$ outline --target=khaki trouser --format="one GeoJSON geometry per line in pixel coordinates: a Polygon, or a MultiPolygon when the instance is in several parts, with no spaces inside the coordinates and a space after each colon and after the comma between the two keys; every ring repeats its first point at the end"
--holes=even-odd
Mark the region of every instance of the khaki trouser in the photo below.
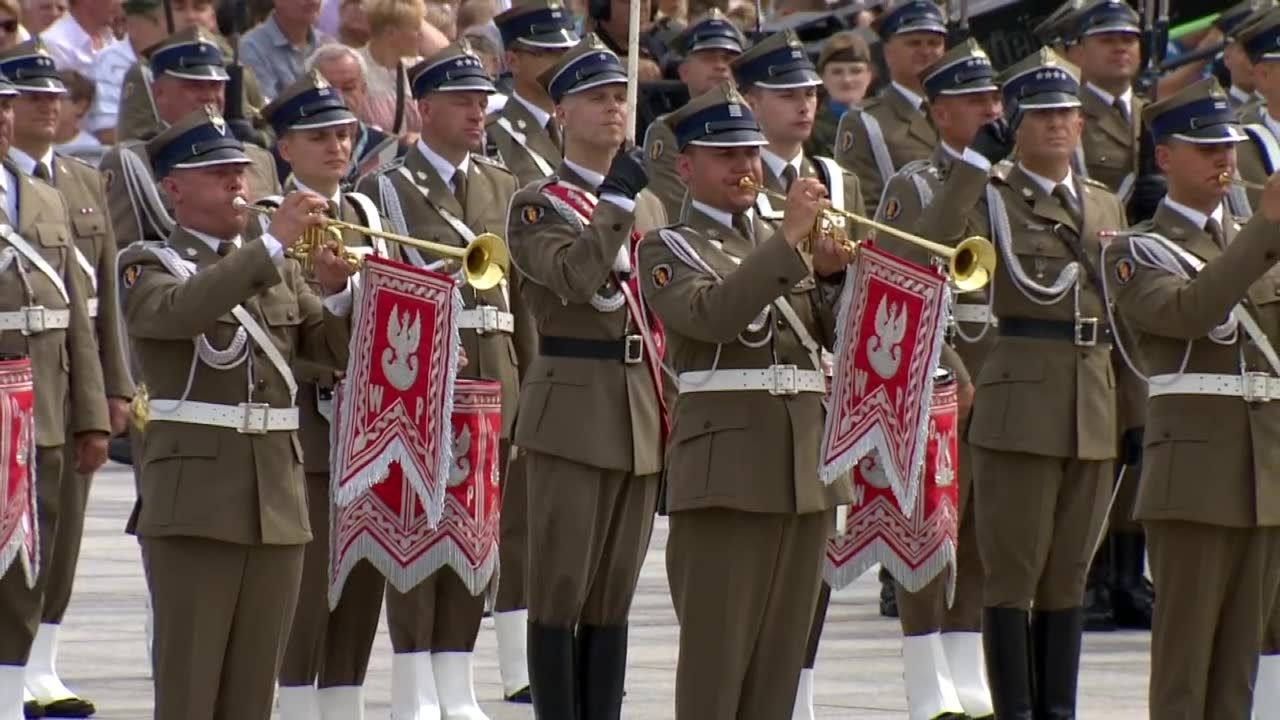
{"type": "Polygon", "coordinates": [[[75,447],[73,443],[63,446],[64,454],[56,530],[51,539],[51,545],[43,545],[41,550],[45,555],[44,572],[48,574],[41,623],[61,624],[71,597],[83,534],[88,498],[93,475],[76,473],[75,447]]]}
{"type": "Polygon", "coordinates": [[[527,566],[529,561],[528,528],[528,494],[527,465],[523,451],[519,451],[508,465],[506,473],[502,477],[502,513],[500,518],[499,563],[501,570],[494,610],[499,613],[527,608],[527,566]]]}

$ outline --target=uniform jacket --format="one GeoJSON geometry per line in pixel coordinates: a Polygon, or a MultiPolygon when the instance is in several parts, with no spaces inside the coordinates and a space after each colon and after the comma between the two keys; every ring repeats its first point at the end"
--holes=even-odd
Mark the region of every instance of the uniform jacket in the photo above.
{"type": "MultiPolygon", "coordinates": [[[[545,356],[538,354],[524,375],[521,410],[515,430],[516,446],[595,467],[648,475],[661,471],[659,404],[647,364],[625,364],[620,361],[545,356]]],[[[600,201],[589,224],[580,229],[560,214],[536,184],[518,191],[511,205],[508,240],[513,254],[513,265],[522,275],[519,287],[532,315],[539,335],[615,341],[637,332],[625,306],[612,312],[600,312],[588,303],[598,291],[613,297],[618,291],[613,266],[619,248],[628,242],[633,226],[642,226],[641,214],[654,212],[638,201],[635,212],[628,212],[610,202],[600,201]]],[[[563,163],[554,178],[589,191],[595,190],[563,163]]]]}
{"type": "Polygon", "coordinates": [[[805,144],[806,155],[834,156],[837,143],[837,136],[840,119],[844,110],[842,105],[839,111],[833,105],[829,98],[823,98],[819,104],[812,131],[809,139],[805,144]]]}
{"type": "MultiPolygon", "coordinates": [[[[107,206],[101,174],[94,168],[74,158],[55,153],[52,176],[53,184],[63,196],[68,206],[72,234],[76,245],[94,271],[91,277],[85,273],[83,280],[86,297],[97,299],[97,314],[91,321],[97,342],[106,396],[131,399],[134,389],[127,364],[117,299],[116,244],[109,219],[105,211],[107,206]]],[[[76,262],[76,268],[84,269],[76,262]]]]}
{"type": "MultiPolygon", "coordinates": [[[[774,309],[765,328],[772,331],[772,341],[753,349],[737,339],[744,332],[753,343],[765,338],[765,331],[751,333],[748,327],[775,298],[785,297],[816,342],[833,348],[835,326],[834,293],[821,293],[806,259],[757,218],[754,242],[692,207],[685,223],[661,232],[678,232],[723,279],[723,283],[681,261],[656,233],[650,233],[641,244],[639,271],[647,304],[662,318],[667,335],[667,363],[676,373],[716,369],[757,369],[781,363],[818,371],[795,331],[774,309]]],[[[676,402],[666,466],[668,512],[717,507],[753,512],[813,513],[853,499],[846,478],[825,487],[818,478],[818,460],[825,415],[821,395],[813,392],[778,397],[764,391],[685,393],[676,402]]]]}
{"type": "MultiPolygon", "coordinates": [[[[1274,375],[1263,356],[1241,328],[1233,343],[1210,340],[1209,332],[1227,320],[1233,306],[1241,302],[1275,347],[1280,341],[1280,232],[1260,215],[1243,228],[1228,216],[1222,221],[1228,249],[1222,250],[1205,230],[1163,204],[1151,221],[1137,228],[1157,232],[1208,264],[1193,280],[1135,261],[1131,246],[1139,241],[1120,242],[1106,251],[1108,286],[1120,312],[1135,332],[1137,342],[1128,348],[1139,355],[1151,375],[1177,373],[1185,360],[1185,372],[1239,375],[1242,354],[1248,370],[1274,375]]],[[[1149,399],[1143,466],[1135,514],[1139,520],[1179,520],[1231,527],[1280,526],[1280,489],[1273,480],[1280,463],[1280,406],[1273,402],[1247,403],[1243,398],[1223,396],[1163,395],[1149,399]]]]}
{"type": "Polygon", "coordinates": [[[922,110],[915,109],[907,99],[890,83],[879,95],[866,101],[861,109],[851,108],[840,120],[837,136],[836,158],[842,165],[855,173],[863,184],[863,192],[868,212],[876,213],[885,183],[876,164],[863,115],[871,115],[878,122],[887,145],[894,169],[900,168],[908,162],[930,158],[938,141],[937,134],[922,110]]]}
{"type": "MultiPolygon", "coordinates": [[[[1270,174],[1264,152],[1251,135],[1248,139],[1236,144],[1238,172],[1241,178],[1256,183],[1265,183],[1270,174]]],[[[1240,111],[1241,122],[1261,126],[1265,131],[1270,127],[1264,122],[1265,105],[1258,103],[1240,111]]],[[[1260,202],[1261,190],[1249,189],[1246,193],[1251,207],[1257,207],[1260,202]]],[[[1280,138],[1276,138],[1277,143],[1280,143],[1280,138]]]]}
{"type": "Polygon", "coordinates": [[[667,124],[665,115],[657,118],[648,127],[644,140],[646,167],[649,177],[648,189],[660,200],[668,218],[674,221],[682,218],[686,203],[686,187],[676,172],[676,157],[679,151],[673,129],[667,124]]]}
{"type": "MultiPolygon", "coordinates": [[[[973,445],[994,450],[1087,460],[1114,459],[1118,442],[1115,374],[1109,344],[1081,348],[1068,341],[999,336],[975,378],[975,397],[966,439],[973,445]]],[[[1094,269],[1099,268],[1101,244],[1098,231],[1124,227],[1124,210],[1115,195],[1095,181],[1077,179],[1076,190],[1083,208],[1084,228],[1079,228],[1058,200],[1047,194],[1016,165],[1006,177],[991,176],[968,162],[957,162],[922,221],[922,227],[937,233],[932,238],[953,245],[973,230],[985,237],[992,238],[985,192],[988,180],[997,188],[1007,208],[1012,236],[1012,251],[1031,280],[1049,284],[1074,257],[1066,238],[1078,238],[1094,269]]],[[[1057,304],[1041,305],[1026,298],[1015,282],[1000,253],[990,292],[994,292],[994,313],[1004,323],[1008,318],[1073,322],[1076,309],[1071,290],[1057,304]]],[[[1107,315],[1101,287],[1081,269],[1079,314],[1106,324],[1107,315]]]]}
{"type": "MultiPolygon", "coordinates": [[[[140,64],[136,63],[127,70],[121,85],[121,97],[119,105],[116,138],[117,143],[153,135],[160,130],[161,124],[158,119],[143,76],[140,64]]],[[[262,93],[256,77],[251,68],[243,66],[243,83],[244,108],[247,115],[255,115],[267,102],[262,93]]],[[[231,62],[231,49],[224,43],[224,56],[231,62]]]]}
{"type": "Polygon", "coordinates": [[[1088,176],[1098,181],[1114,192],[1118,192],[1125,176],[1138,173],[1139,146],[1141,127],[1140,117],[1145,102],[1136,95],[1132,97],[1130,119],[1126,119],[1121,111],[1109,105],[1092,90],[1085,87],[1080,93],[1085,120],[1082,144],[1088,176]]]}
{"type": "MultiPolygon", "coordinates": [[[[215,370],[194,357],[193,336],[203,332],[214,349],[228,347],[239,324],[229,312],[238,303],[253,316],[291,366],[300,356],[331,367],[346,367],[350,322],[324,311],[320,297],[310,290],[298,264],[290,259],[276,266],[261,239],[252,240],[223,258],[180,226],[167,241],[183,260],[196,264],[197,273],[185,282],[170,274],[152,253],[138,246],[125,251],[120,260],[125,318],[136,357],[140,361],[153,405],[182,397],[192,363],[197,363],[187,400],[225,404],[256,402],[283,409],[292,406],[285,380],[251,338],[247,340],[253,360],[227,370],[215,370]],[[250,390],[248,371],[251,364],[254,380],[250,390]]],[[[243,434],[234,429],[153,419],[144,432],[140,460],[138,534],[145,536],[193,536],[240,544],[301,544],[311,540],[300,443],[295,432],[243,434]]]]}
{"type": "MultiPolygon", "coordinates": [[[[151,220],[142,199],[131,194],[124,172],[122,153],[131,152],[140,158],[148,170],[147,174],[171,219],[172,209],[166,194],[156,181],[142,140],[123,141],[110,149],[104,157],[100,166],[104,179],[112,226],[118,246],[123,248],[139,240],[163,241],[172,229],[159,226],[151,220]]],[[[251,144],[244,144],[244,152],[254,163],[247,168],[247,185],[249,198],[253,200],[279,193],[280,185],[274,160],[270,152],[251,144]]]]}
{"type": "MultiPolygon", "coordinates": [[[[70,323],[67,329],[50,329],[28,336],[14,330],[0,332],[0,354],[30,356],[35,394],[35,440],[37,447],[58,447],[68,440],[67,436],[92,431],[108,433],[110,428],[101,365],[86,302],[88,294],[84,274],[77,266],[66,201],[54,188],[25,176],[6,160],[5,165],[16,178],[18,218],[9,218],[16,232],[36,250],[61,277],[70,301],[64,300],[53,281],[24,258],[20,259],[30,288],[30,296],[18,271],[13,265],[0,273],[0,311],[13,312],[27,306],[41,306],[50,310],[70,310],[70,323]]],[[[7,242],[0,240],[0,246],[8,246],[7,242]]]]}
{"type": "Polygon", "coordinates": [[[552,170],[560,164],[562,150],[552,139],[546,127],[539,122],[518,98],[512,96],[499,112],[491,116],[486,128],[489,141],[496,150],[498,158],[515,176],[517,189],[549,175],[538,166],[530,153],[536,153],[552,170]],[[523,144],[498,122],[501,118],[517,133],[523,135],[523,144]]]}
{"type": "MultiPolygon", "coordinates": [[[[515,177],[504,167],[478,155],[473,155],[468,165],[465,208],[460,205],[456,197],[425,156],[415,147],[402,159],[361,180],[357,189],[377,202],[384,215],[392,214],[380,200],[378,176],[389,177],[396,190],[409,234],[416,238],[457,247],[465,246],[466,242],[438,211],[437,206],[462,221],[477,235],[487,232],[505,236],[508,202],[515,190],[515,177]],[[403,166],[409,177],[399,170],[403,166]]],[[[498,380],[502,386],[503,438],[509,438],[515,419],[518,394],[517,357],[512,335],[502,332],[480,333],[473,328],[459,331],[469,364],[459,370],[459,377],[498,380]]],[[[465,284],[460,286],[465,307],[491,306],[515,315],[515,325],[527,320],[523,307],[511,299],[507,282],[482,293],[465,284]]],[[[440,259],[424,251],[423,258],[428,262],[440,259]]]]}

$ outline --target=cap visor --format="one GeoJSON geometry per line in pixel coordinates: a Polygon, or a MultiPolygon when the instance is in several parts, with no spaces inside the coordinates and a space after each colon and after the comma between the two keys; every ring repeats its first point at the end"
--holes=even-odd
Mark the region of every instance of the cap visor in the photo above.
{"type": "Polygon", "coordinates": [[[175,70],[166,70],[164,74],[177,78],[201,81],[226,81],[230,79],[223,66],[210,65],[205,66],[196,66],[183,68],[181,71],[175,70]]]}
{"type": "Polygon", "coordinates": [[[936,93],[940,96],[960,95],[993,92],[997,92],[1000,88],[990,81],[978,81],[978,82],[962,84],[936,93]]]}
{"type": "Polygon", "coordinates": [[[764,146],[769,143],[760,132],[751,130],[735,130],[702,137],[686,143],[690,145],[713,147],[739,147],[764,146]]]}
{"type": "Polygon", "coordinates": [[[21,93],[12,85],[6,82],[0,82],[0,97],[15,97],[21,93]]]}
{"type": "Polygon", "coordinates": [[[1172,137],[1194,144],[1234,144],[1245,140],[1249,137],[1237,126],[1233,124],[1221,124],[1206,127],[1183,133],[1176,133],[1172,137]]]}
{"type": "Polygon", "coordinates": [[[575,34],[568,30],[561,30],[557,32],[519,38],[512,45],[525,45],[540,49],[566,49],[576,46],[580,40],[575,34]]]}
{"type": "Polygon", "coordinates": [[[439,86],[428,91],[429,92],[483,92],[489,94],[497,92],[495,87],[492,82],[484,79],[472,77],[468,77],[453,81],[447,81],[439,86]]]}
{"type": "Polygon", "coordinates": [[[1080,107],[1081,103],[1079,97],[1073,94],[1058,92],[1051,92],[1030,96],[1019,100],[1017,105],[1020,110],[1041,110],[1080,107]]]}
{"type": "Polygon", "coordinates": [[[935,21],[927,20],[925,21],[919,21],[901,25],[893,32],[893,36],[922,32],[947,35],[947,28],[942,24],[935,21]]]}
{"type": "Polygon", "coordinates": [[[20,93],[66,94],[67,89],[61,80],[57,78],[36,77],[24,79],[13,83],[14,88],[20,93]]]}
{"type": "Polygon", "coordinates": [[[1125,23],[1113,23],[1101,25],[1087,29],[1082,36],[1089,36],[1103,34],[1114,34],[1119,33],[1141,35],[1141,30],[1137,26],[1125,23]]]}
{"type": "Polygon", "coordinates": [[[172,169],[190,169],[232,164],[252,164],[252,160],[248,158],[242,150],[234,148],[218,148],[173,165],[172,169]]]}
{"type": "Polygon", "coordinates": [[[349,110],[337,108],[309,116],[289,125],[285,130],[301,130],[320,129],[353,123],[358,120],[349,110]]]}
{"type": "Polygon", "coordinates": [[[730,38],[724,37],[714,37],[702,40],[691,47],[688,51],[689,54],[701,51],[710,50],[724,50],[740,54],[744,51],[741,44],[730,38]]]}
{"type": "Polygon", "coordinates": [[[619,84],[624,84],[628,82],[628,77],[626,74],[614,71],[609,71],[594,75],[588,80],[572,87],[565,92],[565,95],[575,94],[606,85],[619,84]]]}
{"type": "Polygon", "coordinates": [[[766,80],[754,82],[753,86],[769,89],[788,89],[817,86],[824,84],[821,78],[814,70],[798,70],[771,77],[766,80]]]}

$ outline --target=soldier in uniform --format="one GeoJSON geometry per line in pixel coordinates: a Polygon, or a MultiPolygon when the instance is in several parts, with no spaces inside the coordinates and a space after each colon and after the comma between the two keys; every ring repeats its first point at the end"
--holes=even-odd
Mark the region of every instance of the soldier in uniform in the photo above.
{"type": "MultiPolygon", "coordinates": [[[[1251,65],[1258,102],[1246,107],[1240,117],[1247,140],[1238,146],[1238,175],[1246,180],[1256,183],[1263,183],[1274,173],[1280,170],[1280,123],[1270,111],[1274,108],[1280,108],[1280,14],[1280,8],[1272,8],[1255,17],[1252,21],[1246,20],[1238,30],[1234,40],[1241,45],[1251,65]]],[[[1235,212],[1241,215],[1250,215],[1253,206],[1260,201],[1261,191],[1251,190],[1244,194],[1247,203],[1243,203],[1239,192],[1232,192],[1229,197],[1235,212]]]]}
{"type": "MultiPolygon", "coordinates": [[[[976,537],[971,449],[962,441],[959,446],[959,534],[954,600],[949,608],[946,604],[946,580],[942,575],[916,594],[897,586],[897,598],[903,635],[903,657],[909,713],[912,718],[946,717],[947,713],[974,718],[988,718],[994,713],[985,673],[981,631],[983,568],[976,537]]],[[[920,226],[920,220],[956,164],[968,154],[972,163],[980,166],[985,160],[969,147],[980,126],[1001,117],[1002,102],[989,57],[974,40],[957,45],[922,73],[921,80],[927,97],[930,122],[939,131],[940,141],[931,160],[908,163],[887,184],[881,213],[886,223],[932,239],[942,228],[920,226]]],[[[973,390],[969,378],[980,373],[985,357],[995,343],[996,333],[985,290],[960,295],[950,309],[953,321],[949,339],[962,363],[944,353],[942,362],[955,372],[961,387],[961,423],[965,421],[973,390]]],[[[935,259],[919,247],[885,234],[878,241],[890,250],[924,265],[935,259]]],[[[966,227],[961,236],[975,235],[980,228],[966,227]]]]}
{"type": "MultiPolygon", "coordinates": [[[[798,177],[815,177],[827,189],[833,206],[860,214],[865,214],[857,177],[830,158],[810,155],[804,151],[804,143],[810,139],[815,126],[819,87],[823,83],[814,66],[803,53],[803,46],[793,30],[768,36],[733,61],[734,81],[742,90],[767,143],[759,151],[764,186],[771,191],[786,194],[798,177]]],[[[813,669],[830,596],[830,587],[822,583],[797,692],[796,711],[800,717],[812,717],[813,669]]],[[[782,208],[775,208],[763,192],[755,199],[755,212],[763,220],[776,224],[782,220],[782,208]]]]}
{"type": "MultiPolygon", "coordinates": [[[[1223,52],[1223,61],[1229,76],[1228,98],[1238,117],[1242,117],[1258,102],[1249,58],[1237,36],[1239,31],[1244,29],[1250,21],[1257,17],[1259,4],[1256,0],[1245,0],[1220,13],[1214,24],[1227,40],[1223,52]]],[[[1274,2],[1261,3],[1262,8],[1269,8],[1274,2]]]]}
{"type": "MultiPolygon", "coordinates": [[[[514,175],[501,164],[478,153],[483,147],[485,106],[495,87],[468,43],[463,39],[415,65],[408,72],[422,121],[421,138],[405,157],[361,179],[359,190],[375,199],[398,233],[463,247],[482,232],[505,234],[507,207],[516,188],[514,175]]],[[[392,708],[398,718],[429,718],[437,704],[446,717],[470,720],[484,718],[475,698],[472,679],[472,655],[484,610],[484,594],[473,595],[454,571],[442,568],[407,593],[387,589],[388,621],[395,653],[392,681],[392,708]]],[[[465,285],[460,288],[466,308],[458,319],[464,351],[469,361],[458,377],[496,380],[502,384],[502,456],[509,457],[511,430],[515,421],[518,386],[513,332],[519,309],[504,284],[482,292],[465,285]]],[[[434,260],[409,247],[401,248],[407,262],[424,267],[434,260]]],[[[500,473],[506,473],[506,462],[499,462],[500,473]]]]}
{"type": "Polygon", "coordinates": [[[969,152],[956,161],[920,223],[933,239],[954,243],[976,227],[997,246],[999,261],[989,296],[998,322],[996,341],[975,376],[975,395],[966,438],[973,462],[975,523],[984,575],[982,629],[988,674],[997,718],[1074,717],[1083,619],[1082,601],[1088,564],[1107,504],[1118,441],[1112,335],[1098,273],[1101,232],[1124,226],[1124,211],[1116,196],[1099,183],[1074,174],[1070,166],[1083,130],[1078,70],[1046,47],[1007,69],[1000,75],[1005,121],[983,126],[969,152]],[[1012,154],[1013,167],[1004,174],[990,175],[991,166],[1012,154]]]}
{"type": "MultiPolygon", "coordinates": [[[[77,473],[90,474],[104,463],[110,424],[100,360],[87,307],[86,277],[77,265],[67,203],[56,190],[25,175],[7,158],[0,169],[0,182],[6,190],[0,203],[4,225],[12,230],[0,238],[15,255],[0,283],[0,327],[6,328],[0,350],[4,355],[30,357],[35,391],[34,418],[34,459],[29,461],[36,497],[40,548],[52,548],[57,534],[63,465],[70,458],[77,473]]],[[[30,587],[21,561],[14,561],[0,579],[0,685],[0,714],[14,718],[23,716],[25,670],[39,629],[49,575],[44,568],[30,568],[37,575],[30,587]]],[[[7,156],[12,133],[14,88],[5,81],[0,84],[0,150],[7,156]]]]}
{"type": "MultiPolygon", "coordinates": [[[[678,374],[680,389],[665,468],[671,529],[667,547],[667,572],[680,629],[675,718],[790,718],[820,585],[824,543],[832,526],[832,508],[853,496],[846,480],[825,487],[817,478],[818,447],[824,423],[822,349],[833,347],[837,290],[852,255],[828,236],[810,237],[815,217],[826,204],[827,189],[817,177],[799,177],[790,184],[779,230],[772,230],[755,211],[755,194],[736,185],[743,176],[762,183],[765,173],[760,148],[768,143],[745,100],[729,84],[694,99],[670,118],[680,153],[676,166],[690,189],[690,206],[684,222],[648,235],[642,244],[639,272],[646,301],[661,318],[667,333],[669,363],[678,374]]],[[[767,51],[738,70],[744,79],[811,88],[819,81],[812,67],[794,67],[787,44],[780,53],[767,51]]],[[[817,95],[757,88],[758,104],[781,104],[798,94],[811,116],[817,95]]],[[[797,160],[803,137],[790,138],[797,160]]]]}
{"type": "MultiPolygon", "coordinates": [[[[328,606],[330,505],[330,418],[332,414],[332,392],[340,369],[299,359],[292,366],[299,385],[298,401],[309,519],[314,539],[307,545],[297,605],[279,676],[279,704],[282,720],[357,720],[363,717],[362,688],[382,606],[384,579],[368,561],[357,563],[346,580],[340,600],[331,613],[328,606]]],[[[311,192],[330,201],[326,214],[351,223],[377,229],[383,224],[371,198],[339,190],[351,156],[357,121],[337,92],[314,70],[291,84],[262,111],[278,138],[276,150],[293,168],[283,190],[311,192]]],[[[372,245],[386,255],[382,240],[345,230],[343,242],[348,248],[372,245]]],[[[279,204],[280,198],[270,198],[268,204],[279,204]]],[[[313,291],[319,286],[309,277],[313,291]]]]}
{"type": "Polygon", "coordinates": [[[510,245],[522,295],[536,321],[539,349],[525,375],[514,441],[528,453],[529,594],[528,658],[535,717],[545,720],[571,718],[617,720],[622,703],[629,609],[651,533],[661,468],[663,423],[654,342],[637,293],[632,244],[641,228],[651,228],[662,207],[639,194],[648,181],[637,149],[624,150],[627,74],[619,58],[591,34],[539,78],[555,104],[555,118],[564,131],[565,157],[553,177],[516,192],[508,219],[510,245]]]}
{"type": "MultiPolygon", "coordinates": [[[[691,22],[672,42],[673,50],[683,56],[678,69],[679,79],[688,89],[691,98],[700,96],[723,82],[732,78],[730,64],[748,46],[745,38],[733,23],[719,9],[713,8],[706,15],[691,22]]],[[[660,116],[650,124],[645,135],[646,170],[650,178],[650,189],[661,201],[668,217],[673,221],[681,218],[687,191],[675,170],[677,149],[673,132],[666,120],[666,116],[660,116]]]]}
{"type": "MultiPolygon", "coordinates": [[[[54,153],[53,146],[65,89],[54,62],[37,39],[0,52],[0,74],[13,79],[20,95],[13,101],[14,131],[9,157],[20,172],[55,186],[68,201],[75,265],[82,272],[87,308],[96,338],[113,435],[125,431],[133,386],[126,366],[116,298],[115,243],[107,217],[101,176],[95,169],[76,159],[54,153]]],[[[56,669],[59,628],[70,599],[79,554],[91,475],[77,473],[72,448],[66,448],[58,501],[40,507],[57,510],[55,517],[40,517],[41,530],[55,531],[41,547],[41,563],[47,581],[42,619],[27,665],[27,688],[35,703],[52,716],[80,717],[94,713],[93,703],[79,698],[61,682],[56,669]]]]}
{"type": "Polygon", "coordinates": [[[1151,377],[1145,455],[1137,512],[1147,531],[1152,573],[1160,592],[1152,634],[1149,706],[1152,717],[1249,717],[1251,705],[1259,718],[1275,716],[1275,705],[1254,704],[1253,677],[1266,684],[1257,660],[1267,619],[1273,615],[1280,579],[1280,517],[1273,478],[1278,407],[1267,401],[1280,398],[1280,363],[1274,347],[1280,340],[1280,275],[1275,264],[1280,255],[1280,181],[1273,177],[1262,192],[1256,215],[1244,228],[1224,209],[1225,190],[1216,178],[1233,170],[1235,144],[1244,138],[1221,88],[1208,78],[1147,107],[1143,116],[1156,141],[1156,162],[1168,179],[1168,193],[1153,218],[1104,250],[1103,279],[1120,315],[1134,329],[1137,341],[1126,349],[1151,377]]]}
{"type": "Polygon", "coordinates": [[[890,81],[877,96],[866,101],[861,108],[849,110],[841,120],[838,130],[837,160],[857,175],[862,183],[868,209],[872,214],[877,210],[883,189],[889,178],[906,163],[931,157],[937,142],[937,133],[929,124],[923,108],[925,101],[919,78],[922,71],[942,57],[947,30],[945,18],[937,5],[929,0],[911,0],[887,10],[876,22],[890,81]]]}
{"type": "MultiPolygon", "coordinates": [[[[202,28],[194,27],[171,36],[153,48],[149,55],[149,69],[153,76],[152,90],[159,119],[167,125],[206,105],[222,108],[227,77],[223,56],[215,37],[202,28]]],[[[173,229],[172,212],[148,167],[143,140],[124,140],[104,156],[101,165],[105,178],[113,228],[118,244],[123,247],[138,240],[163,240],[173,229]]],[[[243,150],[253,162],[246,175],[249,199],[255,199],[279,193],[279,182],[271,153],[249,144],[243,150]]]]}
{"type": "Polygon", "coordinates": [[[832,156],[837,143],[837,132],[840,120],[850,108],[861,103],[872,80],[873,70],[869,49],[865,40],[856,31],[844,31],[832,35],[824,44],[817,59],[817,69],[824,83],[820,98],[814,129],[806,144],[806,152],[812,155],[832,156]]]}
{"type": "Polygon", "coordinates": [[[252,162],[214,108],[206,107],[178,121],[146,145],[146,152],[174,207],[177,225],[167,242],[133,245],[120,256],[123,309],[132,345],[150,389],[149,421],[137,459],[141,469],[137,533],[141,539],[156,620],[153,644],[156,718],[268,720],[276,682],[297,599],[306,545],[312,538],[307,510],[292,362],[301,357],[328,366],[345,367],[352,297],[346,263],[325,248],[314,256],[315,271],[324,299],[311,290],[298,264],[284,255],[306,229],[321,227],[329,200],[309,192],[292,192],[274,213],[268,231],[252,241],[242,241],[248,212],[233,210],[232,200],[247,194],[246,166],[252,162]]]}

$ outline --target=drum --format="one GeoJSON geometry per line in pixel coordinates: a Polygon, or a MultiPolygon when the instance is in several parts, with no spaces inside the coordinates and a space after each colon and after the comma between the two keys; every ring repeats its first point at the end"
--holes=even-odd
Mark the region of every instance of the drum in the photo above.
{"type": "Polygon", "coordinates": [[[36,450],[34,435],[34,400],[32,367],[29,357],[0,359],[0,488],[4,489],[0,508],[0,575],[8,571],[15,560],[20,560],[28,587],[34,587],[38,562],[38,538],[35,502],[36,450]]]}

